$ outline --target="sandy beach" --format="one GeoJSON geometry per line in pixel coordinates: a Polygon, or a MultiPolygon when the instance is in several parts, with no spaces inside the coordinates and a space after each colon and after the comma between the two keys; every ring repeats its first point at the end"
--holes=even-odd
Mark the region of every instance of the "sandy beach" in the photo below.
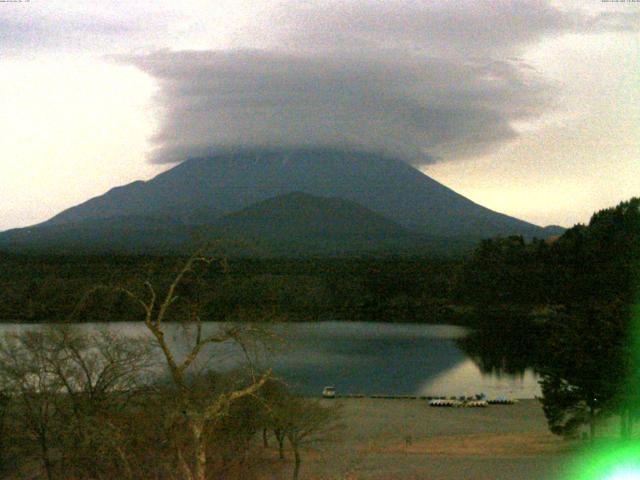
{"type": "Polygon", "coordinates": [[[430,408],[425,400],[373,399],[334,399],[343,408],[342,428],[336,435],[337,440],[318,444],[307,452],[301,478],[328,479],[423,479],[438,480],[451,479],[524,480],[561,479],[571,454],[572,444],[548,433],[544,416],[539,402],[535,400],[524,400],[514,405],[494,405],[484,408],[430,408]]]}

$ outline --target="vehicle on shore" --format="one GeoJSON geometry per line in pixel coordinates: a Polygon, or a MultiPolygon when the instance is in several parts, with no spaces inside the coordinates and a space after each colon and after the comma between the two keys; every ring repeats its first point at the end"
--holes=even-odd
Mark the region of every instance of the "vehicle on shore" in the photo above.
{"type": "Polygon", "coordinates": [[[331,398],[331,399],[335,398],[336,394],[335,387],[333,386],[325,386],[322,392],[322,397],[325,398],[331,398]]]}

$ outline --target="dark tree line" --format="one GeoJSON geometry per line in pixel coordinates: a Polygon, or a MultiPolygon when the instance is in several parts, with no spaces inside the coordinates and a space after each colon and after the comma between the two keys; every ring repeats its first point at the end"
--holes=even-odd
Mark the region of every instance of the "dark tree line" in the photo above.
{"type": "MultiPolygon", "coordinates": [[[[213,268],[203,278],[212,292],[209,320],[217,320],[228,306],[249,310],[269,310],[283,320],[298,321],[313,321],[327,319],[350,320],[438,322],[460,322],[450,305],[453,277],[451,272],[457,268],[459,261],[404,257],[400,258],[358,257],[354,258],[276,259],[230,259],[228,272],[213,268]]],[[[36,323],[53,323],[71,320],[75,322],[104,321],[135,321],[134,314],[128,307],[126,296],[120,292],[103,293],[110,297],[108,302],[95,300],[83,313],[70,319],[75,307],[94,285],[136,285],[145,280],[151,280],[156,284],[167,285],[175,273],[175,265],[185,260],[177,257],[131,256],[13,256],[0,254],[0,286],[3,292],[3,300],[0,304],[0,321],[14,321],[36,323]]]]}
{"type": "Polygon", "coordinates": [[[513,237],[484,240],[469,259],[463,264],[455,285],[455,293],[457,300],[487,307],[513,306],[520,305],[527,308],[544,305],[582,305],[595,302],[609,302],[617,299],[628,305],[633,301],[637,282],[638,247],[638,206],[640,199],[634,198],[615,207],[596,212],[588,225],[577,225],[567,231],[559,238],[525,242],[522,237],[513,237]]]}
{"type": "Polygon", "coordinates": [[[639,340],[637,305],[640,288],[640,199],[636,198],[594,214],[588,226],[573,227],[558,243],[559,270],[562,274],[563,288],[558,295],[564,308],[549,325],[547,361],[542,367],[543,404],[552,430],[565,434],[573,434],[580,423],[588,423],[591,437],[595,435],[596,421],[598,417],[616,414],[621,417],[621,435],[627,438],[631,433],[634,418],[640,411],[640,365],[637,360],[639,340]]]}
{"type": "Polygon", "coordinates": [[[542,376],[543,406],[551,431],[565,435],[577,434],[581,425],[588,424],[591,437],[595,435],[598,418],[614,414],[621,417],[621,435],[630,436],[634,419],[640,415],[640,336],[640,319],[638,307],[640,288],[640,199],[634,199],[595,213],[588,224],[575,226],[553,241],[524,242],[520,237],[484,241],[463,267],[456,294],[474,305],[477,310],[479,333],[467,340],[466,348],[493,367],[500,364],[500,360],[483,353],[483,342],[490,338],[487,350],[495,354],[499,346],[519,344],[522,351],[511,347],[512,360],[528,358],[542,376]],[[497,341],[506,332],[507,342],[497,341]]]}

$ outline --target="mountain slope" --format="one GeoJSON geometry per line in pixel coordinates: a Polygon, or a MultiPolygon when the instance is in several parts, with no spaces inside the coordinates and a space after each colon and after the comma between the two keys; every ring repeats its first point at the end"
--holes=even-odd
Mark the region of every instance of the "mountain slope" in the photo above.
{"type": "Polygon", "coordinates": [[[310,195],[299,192],[294,192],[259,202],[240,211],[229,214],[214,223],[215,227],[234,234],[259,238],[282,239],[302,239],[336,241],[366,240],[375,241],[413,236],[410,231],[354,202],[335,197],[327,198],[310,195]]]}
{"type": "Polygon", "coordinates": [[[407,228],[435,236],[482,238],[498,235],[521,234],[528,236],[544,236],[543,228],[490,210],[474,203],[401,161],[369,154],[328,150],[249,152],[220,155],[211,158],[189,160],[147,182],[137,182],[113,189],[105,194],[63,212],[49,220],[45,225],[56,225],[90,219],[129,216],[152,216],[160,218],[169,218],[187,223],[209,223],[216,218],[269,198],[296,191],[318,196],[337,197],[353,201],[407,228]]]}
{"type": "Polygon", "coordinates": [[[49,224],[23,229],[17,229],[0,234],[0,247],[14,251],[60,253],[190,253],[204,240],[222,240],[229,254],[272,256],[342,255],[352,253],[400,253],[445,255],[458,253],[471,244],[461,242],[454,248],[447,242],[414,233],[354,202],[338,198],[327,198],[294,192],[259,202],[244,209],[224,216],[211,223],[194,225],[175,220],[150,217],[128,216],[82,220],[66,223],[49,224]]]}
{"type": "Polygon", "coordinates": [[[61,224],[42,224],[37,226],[11,230],[0,233],[0,249],[21,253],[83,254],[100,253],[132,253],[137,254],[178,252],[197,234],[193,227],[172,220],[137,216],[124,216],[120,217],[79,220],[61,224]]]}

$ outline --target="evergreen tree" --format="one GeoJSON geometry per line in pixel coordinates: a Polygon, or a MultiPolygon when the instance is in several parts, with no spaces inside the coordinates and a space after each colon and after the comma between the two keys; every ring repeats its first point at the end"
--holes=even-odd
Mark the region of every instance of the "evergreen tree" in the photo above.
{"type": "Polygon", "coordinates": [[[567,436],[574,434],[581,424],[588,424],[591,438],[595,436],[597,418],[611,413],[618,399],[626,377],[626,349],[628,322],[621,305],[592,305],[573,309],[569,312],[556,317],[548,329],[548,341],[544,364],[541,368],[542,404],[550,429],[554,433],[567,436]]]}

